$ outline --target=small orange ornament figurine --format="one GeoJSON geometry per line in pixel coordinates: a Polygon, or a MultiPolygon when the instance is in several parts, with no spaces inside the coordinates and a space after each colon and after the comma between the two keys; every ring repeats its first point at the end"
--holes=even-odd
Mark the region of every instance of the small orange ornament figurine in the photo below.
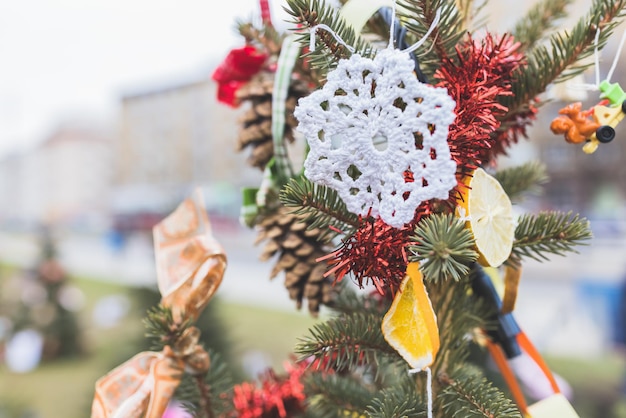
{"type": "MultiPolygon", "coordinates": [[[[171,309],[174,323],[181,324],[187,320],[195,320],[215,293],[222,280],[226,265],[226,256],[221,246],[212,235],[209,221],[204,207],[202,195],[198,189],[193,197],[183,201],[177,209],[154,228],[154,236],[158,283],[162,297],[161,304],[171,309]]],[[[189,326],[171,346],[167,345],[159,352],[143,352],[136,355],[101,378],[96,383],[91,418],[161,418],[182,378],[184,373],[203,374],[208,371],[210,364],[209,355],[199,343],[200,332],[195,326],[189,326]]]]}
{"type": "Polygon", "coordinates": [[[593,110],[582,111],[582,102],[575,102],[559,110],[559,116],[552,121],[550,127],[553,133],[558,134],[564,134],[565,139],[568,143],[572,143],[576,144],[585,142],[593,135],[600,126],[596,120],[589,118],[593,110]]]}

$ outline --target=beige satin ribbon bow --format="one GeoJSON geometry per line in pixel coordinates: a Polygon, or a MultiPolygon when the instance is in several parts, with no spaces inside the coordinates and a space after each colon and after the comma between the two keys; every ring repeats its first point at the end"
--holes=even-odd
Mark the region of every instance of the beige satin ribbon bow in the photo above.
{"type": "MultiPolygon", "coordinates": [[[[196,320],[221,283],[226,266],[226,256],[222,247],[211,234],[211,227],[204,206],[201,192],[197,190],[192,197],[182,202],[175,211],[153,228],[158,285],[162,297],[161,304],[172,309],[174,323],[182,323],[186,320],[196,320]]],[[[200,331],[191,325],[171,347],[166,345],[161,352],[143,352],[136,355],[98,380],[92,407],[92,418],[161,418],[184,373],[205,374],[210,364],[209,356],[199,343],[200,331]]]]}
{"type": "Polygon", "coordinates": [[[226,256],[222,247],[212,235],[210,222],[205,211],[201,192],[197,189],[193,198],[189,198],[182,202],[175,211],[153,228],[158,285],[162,298],[162,304],[172,308],[175,322],[185,318],[195,320],[211,298],[221,283],[226,265],[226,256]]]}

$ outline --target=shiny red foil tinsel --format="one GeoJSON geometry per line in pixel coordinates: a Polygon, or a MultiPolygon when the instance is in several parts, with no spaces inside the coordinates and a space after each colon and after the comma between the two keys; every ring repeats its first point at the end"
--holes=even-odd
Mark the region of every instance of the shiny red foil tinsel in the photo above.
{"type": "Polygon", "coordinates": [[[522,64],[524,56],[517,51],[520,45],[509,35],[498,37],[488,33],[479,41],[469,38],[456,47],[456,56],[443,59],[441,68],[433,76],[439,81],[438,86],[446,87],[450,95],[456,102],[456,119],[450,127],[448,139],[452,157],[457,164],[459,177],[472,172],[475,168],[488,162],[496,140],[492,135],[500,126],[500,120],[509,110],[498,101],[503,96],[512,95],[510,78],[515,68],[522,64]]]}
{"type": "Polygon", "coordinates": [[[249,382],[244,382],[234,387],[234,393],[233,402],[237,418],[287,418],[303,411],[303,402],[305,398],[304,387],[300,379],[306,368],[306,364],[297,364],[285,363],[286,376],[278,376],[271,368],[260,377],[260,386],[249,382]]]}

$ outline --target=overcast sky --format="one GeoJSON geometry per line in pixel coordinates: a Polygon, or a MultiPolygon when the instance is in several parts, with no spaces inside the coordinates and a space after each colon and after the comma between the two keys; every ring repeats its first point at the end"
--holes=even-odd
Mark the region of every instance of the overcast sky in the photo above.
{"type": "MultiPolygon", "coordinates": [[[[58,123],[75,115],[91,118],[114,117],[121,93],[168,80],[193,76],[213,67],[231,48],[243,45],[243,39],[235,32],[235,18],[246,19],[259,15],[258,0],[26,0],[12,1],[0,1],[0,156],[15,150],[27,149],[40,140],[58,123]]],[[[274,16],[284,17],[281,10],[283,2],[274,0],[272,7],[274,16]]]]}

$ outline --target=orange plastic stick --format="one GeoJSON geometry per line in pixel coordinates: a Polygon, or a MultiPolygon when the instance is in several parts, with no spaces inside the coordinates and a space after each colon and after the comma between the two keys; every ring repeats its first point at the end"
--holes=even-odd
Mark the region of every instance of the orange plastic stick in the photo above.
{"type": "Polygon", "coordinates": [[[528,353],[535,362],[541,369],[549,381],[551,386],[555,393],[560,393],[560,389],[552,372],[544,361],[539,352],[528,338],[522,330],[517,336],[517,340],[519,344],[523,349],[527,353],[528,353]]]}
{"type": "Polygon", "coordinates": [[[525,397],[519,385],[513,372],[510,367],[504,354],[500,346],[488,339],[487,343],[487,347],[498,368],[511,392],[514,399],[523,415],[526,416],[528,408],[525,397]]]}

